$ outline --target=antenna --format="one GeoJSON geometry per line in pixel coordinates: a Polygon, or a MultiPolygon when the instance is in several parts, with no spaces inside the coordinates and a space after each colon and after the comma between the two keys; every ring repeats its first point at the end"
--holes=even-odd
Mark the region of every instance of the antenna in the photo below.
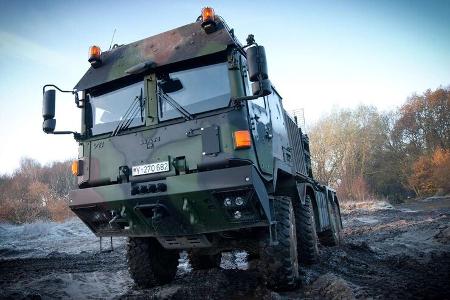
{"type": "Polygon", "coordinates": [[[114,39],[116,31],[116,29],[114,29],[114,30],[111,41],[109,49],[110,51],[114,40],[114,39]]]}

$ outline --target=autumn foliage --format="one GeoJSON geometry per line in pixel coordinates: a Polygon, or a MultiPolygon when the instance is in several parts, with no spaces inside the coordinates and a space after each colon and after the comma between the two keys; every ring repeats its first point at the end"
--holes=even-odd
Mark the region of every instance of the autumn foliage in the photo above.
{"type": "Polygon", "coordinates": [[[68,207],[68,194],[70,190],[75,188],[74,178],[70,171],[70,162],[55,162],[47,166],[41,166],[37,161],[26,158],[21,160],[20,167],[11,175],[4,175],[0,176],[0,221],[6,221],[16,223],[25,223],[32,222],[38,219],[47,220],[61,221],[73,215],[68,207]]]}
{"type": "MultiPolygon", "coordinates": [[[[317,122],[309,131],[314,178],[336,188],[341,199],[354,200],[369,200],[373,198],[385,197],[390,200],[400,200],[410,197],[421,197],[450,193],[450,88],[440,88],[433,91],[428,90],[421,95],[413,95],[399,109],[388,112],[380,112],[373,106],[360,106],[351,110],[347,109],[337,110],[317,122]]],[[[70,190],[76,188],[75,180],[70,171],[70,162],[55,162],[44,167],[34,160],[25,158],[21,160],[20,167],[11,175],[0,175],[0,221],[19,223],[31,222],[40,219],[61,221],[73,215],[68,206],[68,195],[70,190]]]]}
{"type": "Polygon", "coordinates": [[[420,196],[439,194],[445,194],[450,193],[450,149],[445,149],[447,150],[437,148],[432,155],[424,155],[419,157],[416,162],[413,163],[411,176],[409,178],[409,183],[414,189],[416,193],[420,196]]]}
{"type": "Polygon", "coordinates": [[[399,109],[388,112],[380,112],[373,106],[360,106],[352,110],[337,110],[317,122],[310,130],[310,137],[314,174],[316,178],[336,188],[342,199],[361,200],[376,197],[383,197],[393,200],[400,200],[410,197],[424,197],[433,195],[450,193],[450,88],[439,88],[433,91],[429,89],[421,95],[414,94],[399,109]]]}

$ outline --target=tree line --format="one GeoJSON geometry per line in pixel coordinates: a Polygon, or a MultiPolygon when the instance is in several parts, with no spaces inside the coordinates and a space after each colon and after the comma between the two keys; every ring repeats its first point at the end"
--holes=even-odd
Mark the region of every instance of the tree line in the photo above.
{"type": "Polygon", "coordinates": [[[313,170],[315,178],[337,189],[341,199],[360,200],[383,197],[391,200],[400,201],[409,197],[424,197],[433,195],[450,193],[450,87],[426,91],[422,94],[414,94],[402,105],[393,111],[381,112],[372,106],[362,105],[354,109],[339,109],[322,118],[312,126],[309,133],[313,163],[313,170]]]}
{"type": "Polygon", "coordinates": [[[45,220],[61,221],[73,215],[68,207],[68,195],[70,190],[76,188],[74,177],[71,172],[71,161],[55,162],[43,167],[38,161],[28,158],[23,158],[20,162],[20,166],[10,175],[0,175],[0,221],[5,221],[15,223],[27,223],[32,222],[38,219],[45,220]]]}
{"type": "MultiPolygon", "coordinates": [[[[336,188],[341,199],[356,200],[382,197],[397,201],[410,197],[423,197],[438,194],[450,193],[450,88],[439,88],[435,90],[428,90],[421,94],[414,94],[400,107],[393,111],[381,112],[372,106],[360,106],[354,109],[339,109],[322,118],[309,131],[314,174],[315,178],[336,188]]],[[[73,215],[67,204],[69,191],[76,188],[75,179],[71,172],[71,161],[55,162],[44,166],[35,160],[28,158],[23,158],[18,169],[10,175],[0,175],[0,221],[19,223],[33,222],[37,219],[61,221],[73,215]]]]}

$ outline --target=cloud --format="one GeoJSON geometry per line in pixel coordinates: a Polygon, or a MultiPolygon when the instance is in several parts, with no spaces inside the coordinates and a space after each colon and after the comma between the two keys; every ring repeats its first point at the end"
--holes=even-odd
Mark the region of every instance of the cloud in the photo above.
{"type": "Polygon", "coordinates": [[[22,60],[28,60],[34,63],[40,64],[48,66],[59,66],[67,62],[67,60],[62,54],[47,48],[35,42],[20,36],[3,31],[0,31],[0,54],[4,59],[9,57],[10,58],[22,60]]]}

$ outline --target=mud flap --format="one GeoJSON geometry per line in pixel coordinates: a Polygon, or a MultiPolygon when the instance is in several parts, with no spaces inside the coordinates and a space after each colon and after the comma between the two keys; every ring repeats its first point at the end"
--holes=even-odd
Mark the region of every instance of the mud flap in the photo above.
{"type": "Polygon", "coordinates": [[[278,243],[276,231],[276,222],[277,221],[273,220],[271,206],[273,204],[271,199],[269,197],[266,188],[259,175],[252,167],[252,172],[253,184],[257,195],[259,199],[265,214],[269,222],[269,231],[270,245],[277,245],[278,243]]]}

